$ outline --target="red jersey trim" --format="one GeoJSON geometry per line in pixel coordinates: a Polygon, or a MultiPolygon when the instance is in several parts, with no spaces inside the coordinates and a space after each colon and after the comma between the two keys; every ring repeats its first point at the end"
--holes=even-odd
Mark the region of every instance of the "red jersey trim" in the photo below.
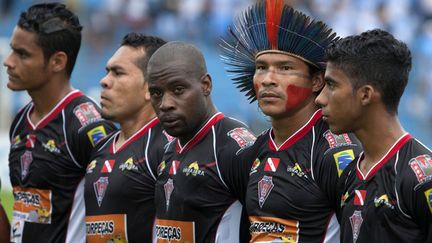
{"type": "Polygon", "coordinates": [[[370,178],[383,166],[409,141],[412,137],[410,134],[406,133],[399,138],[382,158],[364,175],[363,174],[360,169],[360,163],[363,161],[364,157],[364,153],[362,152],[357,162],[356,168],[356,172],[357,176],[360,180],[366,180],[370,178]]]}
{"type": "Polygon", "coordinates": [[[224,118],[224,114],[220,112],[218,112],[210,118],[198,132],[182,147],[179,139],[177,139],[176,146],[176,152],[178,153],[182,153],[187,151],[193,147],[196,144],[207,134],[211,127],[217,123],[217,122],[223,118],[224,118]]]}
{"type": "Polygon", "coordinates": [[[60,113],[65,107],[67,105],[73,100],[76,98],[84,95],[81,91],[77,90],[74,90],[67,94],[50,112],[46,115],[35,125],[31,122],[30,115],[34,108],[32,102],[31,106],[26,115],[26,118],[27,124],[30,129],[30,130],[34,130],[42,128],[46,125],[60,113]]]}
{"type": "Polygon", "coordinates": [[[275,151],[281,151],[286,149],[293,145],[295,143],[308,133],[316,123],[322,117],[322,113],[321,109],[318,109],[312,116],[307,123],[292,135],[279,147],[277,147],[277,146],[273,139],[273,129],[272,127],[269,133],[269,146],[270,150],[275,151]]]}
{"type": "Polygon", "coordinates": [[[110,154],[114,154],[120,151],[126,147],[131,143],[136,140],[140,137],[145,134],[153,127],[159,123],[159,119],[156,117],[155,117],[146,124],[140,129],[136,132],[130,137],[129,137],[117,150],[115,145],[118,138],[118,136],[120,133],[120,132],[117,134],[115,139],[113,139],[109,150],[110,154]]]}

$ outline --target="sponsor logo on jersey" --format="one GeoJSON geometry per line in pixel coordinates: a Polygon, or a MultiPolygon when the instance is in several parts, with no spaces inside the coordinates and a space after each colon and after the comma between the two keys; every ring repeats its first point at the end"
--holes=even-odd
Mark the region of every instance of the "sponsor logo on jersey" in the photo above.
{"type": "Polygon", "coordinates": [[[91,102],[87,102],[81,104],[74,108],[73,112],[80,122],[82,127],[83,127],[94,122],[98,121],[102,119],[100,114],[91,102]]]}
{"type": "Polygon", "coordinates": [[[36,223],[49,224],[51,223],[52,205],[52,194],[50,190],[37,189],[33,188],[23,188],[16,186],[13,189],[14,201],[13,212],[13,216],[14,220],[21,221],[36,223]]]}
{"type": "Polygon", "coordinates": [[[184,221],[168,220],[156,219],[155,227],[156,229],[156,237],[158,243],[180,243],[186,242],[191,243],[195,243],[195,229],[193,221],[184,221]]]}
{"type": "Polygon", "coordinates": [[[164,170],[166,167],[166,163],[167,162],[163,161],[158,165],[158,175],[161,175],[164,170]]]}
{"type": "Polygon", "coordinates": [[[419,183],[419,185],[427,182],[432,180],[432,159],[429,155],[425,154],[426,155],[421,155],[411,159],[409,162],[409,164],[411,168],[415,174],[419,183]]]}
{"type": "Polygon", "coordinates": [[[325,137],[328,142],[330,149],[338,147],[343,146],[351,145],[352,143],[351,139],[349,137],[346,133],[338,135],[334,134],[329,130],[328,130],[322,135],[325,137]]]}
{"type": "Polygon", "coordinates": [[[259,205],[261,209],[262,207],[269,195],[274,186],[273,182],[272,181],[272,176],[267,176],[265,175],[258,183],[258,193],[259,205]]]}
{"type": "Polygon", "coordinates": [[[107,214],[109,215],[104,215],[86,216],[86,226],[87,242],[102,243],[110,242],[117,243],[121,243],[126,242],[127,236],[127,216],[124,214],[107,214]]]}
{"type": "Polygon", "coordinates": [[[101,125],[94,128],[87,132],[87,135],[92,145],[95,146],[100,140],[106,136],[106,134],[107,134],[103,125],[101,125]]]}
{"type": "Polygon", "coordinates": [[[264,171],[276,172],[276,171],[278,167],[280,162],[280,158],[267,158],[264,168],[264,171]]]}
{"type": "Polygon", "coordinates": [[[361,213],[361,211],[357,210],[355,210],[353,214],[349,219],[350,219],[351,227],[352,227],[353,243],[356,243],[357,240],[359,235],[361,224],[362,226],[363,219],[361,213]]]}
{"type": "Polygon", "coordinates": [[[180,162],[181,161],[175,160],[173,160],[169,170],[169,174],[172,175],[176,175],[179,168],[180,162]]]}
{"type": "Polygon", "coordinates": [[[103,173],[111,173],[113,168],[114,168],[115,160],[105,160],[102,167],[100,172],[103,173]]]}
{"type": "Polygon", "coordinates": [[[346,203],[345,203],[349,196],[348,192],[345,192],[345,194],[341,196],[341,204],[340,205],[342,209],[343,205],[344,207],[346,203]]]}
{"type": "Polygon", "coordinates": [[[97,201],[99,208],[101,205],[106,191],[109,183],[108,178],[109,177],[100,177],[97,181],[93,183],[95,193],[97,201]]]}
{"type": "Polygon", "coordinates": [[[390,202],[387,194],[384,194],[379,197],[375,197],[374,200],[375,207],[378,207],[385,206],[391,209],[394,209],[394,205],[390,202]]]}
{"type": "Polygon", "coordinates": [[[21,138],[20,135],[18,135],[14,137],[11,142],[11,146],[12,148],[16,148],[21,142],[21,138]]]}
{"type": "Polygon", "coordinates": [[[239,128],[235,128],[227,133],[228,136],[235,140],[240,147],[240,149],[235,153],[237,154],[241,152],[244,149],[253,145],[256,139],[256,137],[244,127],[237,127],[239,128]]]}
{"type": "Polygon", "coordinates": [[[203,176],[205,175],[205,171],[200,169],[197,161],[194,162],[192,162],[189,166],[184,168],[182,172],[186,174],[186,176],[192,175],[193,176],[198,176],[196,175],[203,176]]]}
{"type": "Polygon", "coordinates": [[[257,172],[257,170],[261,162],[257,157],[255,160],[256,161],[254,161],[250,171],[250,175],[257,172]]]}
{"type": "Polygon", "coordinates": [[[426,197],[427,202],[431,213],[432,215],[432,188],[429,189],[424,192],[424,193],[426,197]]]}
{"type": "Polygon", "coordinates": [[[302,170],[302,169],[298,163],[295,163],[294,167],[288,166],[287,168],[287,172],[292,174],[290,175],[293,176],[295,175],[299,177],[303,177],[308,178],[308,177],[302,170]]]}
{"type": "Polygon", "coordinates": [[[174,189],[174,186],[173,181],[170,177],[164,185],[164,189],[166,201],[166,209],[167,211],[169,207],[170,199],[171,195],[174,189]]]}
{"type": "Polygon", "coordinates": [[[27,176],[29,172],[29,168],[33,160],[32,153],[31,151],[26,150],[23,155],[22,154],[20,158],[21,166],[21,179],[24,180],[27,176]]]}
{"type": "Polygon", "coordinates": [[[126,170],[131,171],[129,170],[138,171],[138,169],[137,164],[136,166],[132,157],[131,157],[127,159],[124,163],[120,164],[119,169],[123,171],[126,170]]]}
{"type": "Polygon", "coordinates": [[[58,155],[61,151],[57,148],[55,141],[52,139],[51,139],[46,142],[47,143],[42,143],[42,145],[44,148],[46,150],[52,153],[57,153],[58,155]]]}
{"type": "Polygon", "coordinates": [[[355,157],[354,155],[354,151],[351,149],[347,150],[345,150],[338,152],[333,155],[335,160],[338,171],[338,175],[340,176],[345,168],[353,161],[355,157]]]}
{"type": "Polygon", "coordinates": [[[249,229],[251,236],[251,242],[297,242],[298,236],[298,221],[294,220],[290,220],[272,217],[250,216],[249,219],[251,225],[249,229]]]}
{"type": "Polygon", "coordinates": [[[365,190],[354,190],[355,196],[354,201],[354,205],[361,206],[363,206],[365,202],[367,191],[365,190]]]}
{"type": "Polygon", "coordinates": [[[25,146],[28,148],[34,148],[36,139],[36,135],[34,134],[28,134],[26,137],[26,141],[25,146]]]}
{"type": "Polygon", "coordinates": [[[97,161],[95,160],[91,161],[87,166],[86,171],[87,174],[92,173],[93,173],[93,170],[96,166],[97,161]]]}

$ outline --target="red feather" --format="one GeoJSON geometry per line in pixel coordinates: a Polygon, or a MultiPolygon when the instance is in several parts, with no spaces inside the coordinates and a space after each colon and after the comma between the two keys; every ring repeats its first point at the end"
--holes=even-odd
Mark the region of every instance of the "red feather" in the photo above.
{"type": "Polygon", "coordinates": [[[283,7],[283,0],[266,0],[266,27],[268,39],[270,43],[272,49],[277,49],[277,46],[278,32],[281,19],[283,7]]]}

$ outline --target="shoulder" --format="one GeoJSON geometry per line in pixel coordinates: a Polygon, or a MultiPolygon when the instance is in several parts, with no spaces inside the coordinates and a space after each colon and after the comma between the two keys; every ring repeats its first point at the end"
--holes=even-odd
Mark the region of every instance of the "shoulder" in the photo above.
{"type": "Polygon", "coordinates": [[[222,118],[215,127],[216,129],[216,134],[217,138],[220,142],[219,144],[225,147],[227,145],[236,149],[238,153],[247,148],[253,145],[256,139],[256,137],[252,131],[242,122],[233,118],[227,117],[222,118]]]}

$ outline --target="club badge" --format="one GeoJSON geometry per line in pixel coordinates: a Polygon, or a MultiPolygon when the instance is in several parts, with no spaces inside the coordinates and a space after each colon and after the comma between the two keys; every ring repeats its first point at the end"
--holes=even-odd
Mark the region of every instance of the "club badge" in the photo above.
{"type": "Polygon", "coordinates": [[[272,181],[272,176],[264,176],[258,183],[258,191],[259,205],[261,209],[262,207],[269,195],[274,186],[273,182],[272,181]]]}
{"type": "Polygon", "coordinates": [[[107,187],[109,183],[108,178],[109,177],[100,177],[97,181],[93,183],[96,197],[99,207],[101,206],[103,198],[104,198],[107,187]]]}

